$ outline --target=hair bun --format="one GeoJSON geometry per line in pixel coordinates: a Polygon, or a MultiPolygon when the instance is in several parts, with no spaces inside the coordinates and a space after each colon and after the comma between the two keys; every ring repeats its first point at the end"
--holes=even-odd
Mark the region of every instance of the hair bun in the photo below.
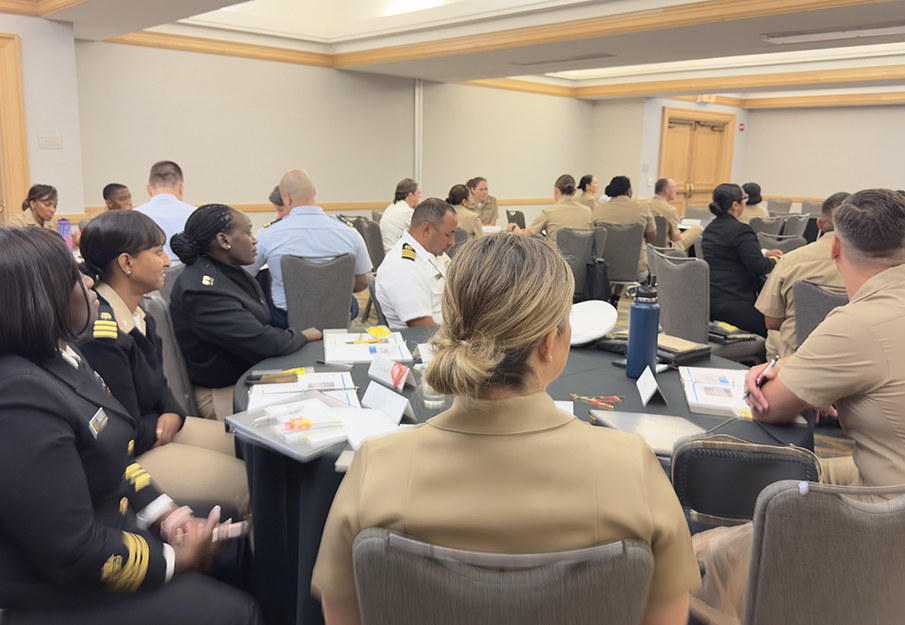
{"type": "Polygon", "coordinates": [[[183,231],[172,236],[170,242],[171,249],[176,254],[180,261],[186,265],[194,264],[198,259],[199,255],[199,251],[194,243],[186,236],[183,231]]]}
{"type": "Polygon", "coordinates": [[[719,204],[715,201],[709,204],[708,208],[713,214],[718,216],[722,214],[722,210],[719,204]]]}

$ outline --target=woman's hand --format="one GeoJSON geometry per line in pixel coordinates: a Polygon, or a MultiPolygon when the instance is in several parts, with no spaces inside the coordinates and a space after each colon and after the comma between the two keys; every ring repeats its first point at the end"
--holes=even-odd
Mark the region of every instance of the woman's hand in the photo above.
{"type": "Polygon", "coordinates": [[[322,340],[323,336],[321,332],[314,327],[303,330],[302,332],[306,337],[308,342],[322,340]]]}
{"type": "Polygon", "coordinates": [[[219,547],[212,541],[213,531],[219,522],[220,514],[220,506],[215,506],[206,520],[193,519],[191,523],[187,524],[185,530],[179,529],[171,543],[175,552],[174,576],[192,570],[207,571],[211,568],[213,557],[219,547]]]}
{"type": "Polygon", "coordinates": [[[170,443],[174,436],[179,430],[182,424],[182,419],[177,413],[164,413],[158,418],[157,427],[157,440],[151,449],[170,443]]]}
{"type": "Polygon", "coordinates": [[[782,251],[777,249],[772,249],[774,250],[770,250],[765,253],[765,257],[772,257],[779,258],[783,256],[783,252],[782,251]]]}

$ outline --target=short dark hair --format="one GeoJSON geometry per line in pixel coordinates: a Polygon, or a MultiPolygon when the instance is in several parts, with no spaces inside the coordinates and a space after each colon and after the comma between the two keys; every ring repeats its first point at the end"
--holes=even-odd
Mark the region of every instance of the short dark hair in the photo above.
{"type": "Polygon", "coordinates": [[[426,222],[430,223],[434,228],[440,228],[444,219],[446,214],[452,212],[455,216],[455,210],[449,203],[438,198],[430,198],[420,203],[415,209],[412,217],[411,224],[414,228],[426,222]]]}
{"type": "Polygon", "coordinates": [[[761,188],[759,184],[751,182],[743,184],[742,188],[746,196],[747,194],[747,206],[754,206],[761,203],[763,200],[761,193],[761,188]]]}
{"type": "Polygon", "coordinates": [[[279,185],[276,185],[273,190],[269,196],[269,200],[273,205],[282,207],[284,204],[280,190],[279,185]]]}
{"type": "Polygon", "coordinates": [[[235,216],[240,212],[231,207],[221,204],[207,204],[196,209],[188,218],[183,232],[173,235],[170,241],[171,249],[185,265],[193,265],[202,254],[208,253],[211,242],[215,240],[218,234],[232,231],[236,224],[235,216]]]}
{"type": "Polygon", "coordinates": [[[669,184],[669,178],[661,178],[656,181],[654,190],[655,194],[660,194],[668,188],[669,184]]]}
{"type": "Polygon", "coordinates": [[[453,206],[460,205],[470,195],[470,191],[467,185],[457,184],[450,189],[446,202],[453,206]]]}
{"type": "Polygon", "coordinates": [[[394,196],[394,202],[405,200],[411,193],[415,193],[418,188],[418,184],[415,180],[408,178],[402,180],[397,184],[394,196]]]}
{"type": "Polygon", "coordinates": [[[73,341],[85,328],[75,329],[70,327],[70,301],[74,286],[81,283],[78,269],[71,251],[58,234],[45,228],[6,228],[0,230],[0,291],[0,355],[13,354],[34,362],[47,361],[57,355],[59,340],[73,341]]]}
{"type": "Polygon", "coordinates": [[[22,210],[25,211],[30,209],[30,204],[32,201],[43,200],[54,200],[57,196],[57,190],[52,185],[36,184],[30,188],[27,196],[22,205],[22,210]]]}
{"type": "Polygon", "coordinates": [[[744,195],[741,188],[737,184],[729,183],[724,183],[717,186],[714,190],[712,196],[713,200],[709,205],[709,210],[715,215],[720,215],[730,211],[734,202],[741,202],[744,195]]]}
{"type": "Polygon", "coordinates": [[[124,252],[136,257],[140,252],[165,244],[165,235],[161,228],[148,216],[137,211],[110,211],[97,216],[91,220],[82,231],[80,242],[80,250],[84,260],[81,271],[96,281],[100,278],[106,281],[109,276],[110,265],[124,252]]]}
{"type": "Polygon", "coordinates": [[[183,173],[179,165],[171,161],[159,161],[151,167],[149,179],[149,183],[152,188],[165,187],[173,187],[179,183],[184,182],[183,173]]]}
{"type": "Polygon", "coordinates": [[[895,191],[887,189],[866,189],[853,194],[837,208],[833,215],[835,234],[849,253],[848,257],[856,262],[859,256],[868,262],[886,260],[898,261],[905,260],[905,199],[895,191]]]}
{"type": "Polygon", "coordinates": [[[559,189],[562,194],[566,196],[570,196],[574,194],[576,189],[574,178],[568,174],[564,174],[557,179],[554,185],[556,189],[559,189]]]}
{"type": "Polygon", "coordinates": [[[851,196],[848,192],[837,192],[827,198],[822,204],[821,217],[822,222],[832,224],[832,217],[835,209],[851,196]]]}
{"type": "Polygon", "coordinates": [[[587,191],[587,186],[593,182],[594,175],[588,174],[590,175],[584,175],[580,180],[578,187],[580,189],[583,191],[587,191]]]}
{"type": "Polygon", "coordinates": [[[616,176],[611,179],[611,181],[604,191],[605,195],[611,198],[626,195],[631,188],[631,180],[626,176],[616,176]]]}
{"type": "Polygon", "coordinates": [[[105,201],[111,199],[115,193],[123,189],[127,189],[127,186],[117,183],[112,183],[105,186],[103,190],[103,197],[105,201]]]}

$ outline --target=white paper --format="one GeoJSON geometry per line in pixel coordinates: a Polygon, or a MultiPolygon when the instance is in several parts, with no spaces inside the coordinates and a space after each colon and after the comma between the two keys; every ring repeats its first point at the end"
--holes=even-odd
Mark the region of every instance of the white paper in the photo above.
{"type": "MultiPolygon", "coordinates": [[[[323,373],[302,374],[296,382],[272,384],[260,384],[252,385],[249,395],[248,410],[259,408],[288,399],[293,395],[313,390],[330,392],[334,390],[350,390],[354,392],[355,385],[350,373],[327,372],[323,373]]],[[[339,395],[338,398],[349,403],[343,395],[339,395]]]]}
{"type": "Polygon", "coordinates": [[[390,418],[397,424],[399,424],[403,416],[408,416],[414,419],[415,415],[408,399],[401,395],[379,384],[370,384],[362,400],[362,404],[365,408],[369,408],[381,411],[390,418]]]}
{"type": "Polygon", "coordinates": [[[343,423],[347,439],[353,450],[358,450],[365,438],[373,436],[378,436],[397,431],[399,428],[398,424],[381,411],[349,408],[340,408],[332,410],[332,415],[343,423]]]}
{"type": "Polygon", "coordinates": [[[636,384],[640,394],[643,406],[645,406],[655,394],[659,393],[661,398],[666,401],[660,390],[650,366],[648,366],[637,380],[636,384]]]}
{"type": "Polygon", "coordinates": [[[325,331],[323,334],[325,361],[340,363],[362,363],[371,362],[377,354],[390,360],[400,362],[411,362],[413,358],[400,332],[395,332],[383,338],[379,339],[367,333],[348,333],[340,331],[325,331]]]}
{"type": "Polygon", "coordinates": [[[419,354],[423,364],[427,364],[435,357],[436,351],[431,345],[426,343],[421,343],[423,344],[418,344],[418,348],[419,354]]]}
{"type": "Polygon", "coordinates": [[[362,408],[356,392],[353,388],[349,390],[325,391],[324,394],[328,396],[339,400],[355,408],[362,408]]]}
{"type": "Polygon", "coordinates": [[[574,415],[574,402],[570,401],[558,401],[554,400],[554,404],[559,408],[569,413],[574,415]]]}
{"type": "Polygon", "coordinates": [[[401,391],[405,385],[415,386],[414,376],[410,368],[400,363],[394,362],[380,355],[376,355],[372,361],[368,371],[369,377],[382,383],[389,387],[401,391]],[[404,373],[399,379],[398,384],[394,382],[394,371],[400,367],[404,369],[404,373]]]}

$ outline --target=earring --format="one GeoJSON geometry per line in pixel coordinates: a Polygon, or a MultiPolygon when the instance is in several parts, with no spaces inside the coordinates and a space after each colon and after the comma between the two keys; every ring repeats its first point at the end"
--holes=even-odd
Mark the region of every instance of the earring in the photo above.
{"type": "Polygon", "coordinates": [[[231,249],[231,245],[227,244],[226,247],[227,250],[230,250],[231,249]]]}
{"type": "Polygon", "coordinates": [[[132,271],[128,271],[127,273],[127,277],[131,277],[132,273],[132,271]]]}

